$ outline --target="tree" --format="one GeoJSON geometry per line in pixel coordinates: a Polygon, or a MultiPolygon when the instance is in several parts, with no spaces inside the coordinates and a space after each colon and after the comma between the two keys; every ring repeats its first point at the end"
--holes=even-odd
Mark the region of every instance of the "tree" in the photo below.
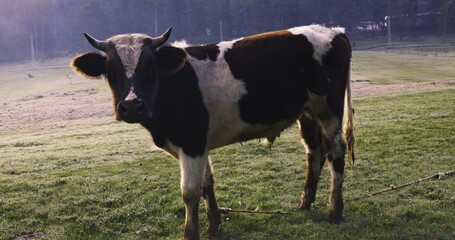
{"type": "MultiPolygon", "coordinates": [[[[141,32],[154,36],[161,34],[169,27],[173,26],[172,41],[184,38],[193,43],[206,43],[220,41],[220,22],[223,22],[223,37],[227,40],[261,32],[317,23],[329,26],[343,26],[354,39],[361,34],[356,30],[360,23],[370,22],[373,26],[384,21],[384,17],[388,14],[386,3],[390,2],[390,15],[394,16],[392,29],[394,34],[399,34],[402,38],[420,33],[431,34],[440,34],[445,41],[447,35],[455,31],[455,8],[452,0],[284,0],[138,0],[134,1],[120,0],[103,1],[95,0],[64,1],[60,0],[30,0],[26,1],[0,0],[0,58],[0,62],[30,59],[32,45],[38,58],[43,59],[92,49],[84,40],[83,33],[87,32],[100,39],[106,38],[118,33],[141,32]],[[29,41],[33,37],[33,44],[29,41]]],[[[376,31],[368,31],[364,36],[374,38],[376,31]]]]}
{"type": "Polygon", "coordinates": [[[453,15],[455,14],[455,10],[453,10],[452,5],[453,0],[447,0],[444,5],[443,10],[444,10],[443,13],[442,32],[442,40],[444,43],[446,36],[447,32],[448,24],[451,24],[453,27],[454,19],[453,15]]]}

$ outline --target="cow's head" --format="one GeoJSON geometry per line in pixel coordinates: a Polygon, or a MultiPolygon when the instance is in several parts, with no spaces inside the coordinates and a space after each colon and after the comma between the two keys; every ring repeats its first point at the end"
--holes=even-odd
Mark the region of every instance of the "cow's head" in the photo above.
{"type": "Polygon", "coordinates": [[[160,75],[178,67],[182,62],[184,52],[182,51],[175,53],[171,51],[180,51],[173,48],[164,50],[160,52],[160,48],[169,38],[172,28],[169,28],[163,35],[153,38],[145,34],[128,34],[116,35],[104,41],[98,40],[85,33],[84,35],[92,46],[103,52],[99,53],[90,52],[77,56],[71,61],[71,65],[76,72],[89,79],[99,79],[105,76],[111,88],[112,92],[116,118],[118,120],[123,120],[129,123],[139,123],[151,118],[158,89],[160,75]],[[176,58],[180,60],[171,60],[176,58]]]}

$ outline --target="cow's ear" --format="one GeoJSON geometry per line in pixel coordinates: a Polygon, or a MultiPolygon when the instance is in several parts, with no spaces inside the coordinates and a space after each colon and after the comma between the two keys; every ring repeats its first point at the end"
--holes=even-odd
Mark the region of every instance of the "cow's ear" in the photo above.
{"type": "Polygon", "coordinates": [[[157,65],[160,72],[160,74],[167,75],[169,75],[174,74],[178,72],[183,68],[186,63],[186,53],[183,49],[174,47],[172,46],[161,46],[163,47],[158,48],[156,53],[157,59],[157,65]]]}
{"type": "Polygon", "coordinates": [[[106,56],[99,53],[90,52],[74,57],[70,63],[70,65],[76,73],[80,74],[84,77],[91,79],[100,79],[105,72],[105,68],[106,56]]]}

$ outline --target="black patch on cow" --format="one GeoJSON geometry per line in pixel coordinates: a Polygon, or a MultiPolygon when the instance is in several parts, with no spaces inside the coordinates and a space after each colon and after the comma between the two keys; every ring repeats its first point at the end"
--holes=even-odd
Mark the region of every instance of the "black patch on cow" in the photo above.
{"type": "Polygon", "coordinates": [[[145,46],[148,45],[152,46],[153,44],[153,40],[149,38],[145,38],[143,41],[143,45],[145,46]]]}
{"type": "Polygon", "coordinates": [[[342,174],[344,173],[345,163],[344,156],[334,159],[331,159],[329,156],[329,161],[333,162],[333,167],[334,171],[342,174]]]}
{"type": "Polygon", "coordinates": [[[89,52],[74,58],[71,64],[77,72],[78,72],[89,77],[96,78],[100,76],[105,73],[105,68],[106,56],[103,55],[99,53],[89,52]]]}
{"type": "Polygon", "coordinates": [[[151,133],[155,143],[158,147],[164,147],[166,139],[169,139],[173,144],[181,147],[184,153],[192,157],[201,156],[205,151],[208,131],[209,117],[207,110],[204,105],[202,95],[198,86],[198,80],[192,66],[187,62],[179,72],[170,75],[160,76],[158,82],[159,88],[156,92],[158,95],[155,102],[152,115],[152,120],[142,123],[151,133]]]}
{"type": "Polygon", "coordinates": [[[204,60],[208,58],[212,61],[216,61],[220,51],[218,46],[214,44],[208,44],[210,45],[193,46],[185,48],[185,51],[191,56],[199,60],[204,60]]]}
{"type": "Polygon", "coordinates": [[[272,124],[282,120],[295,120],[302,113],[304,105],[308,98],[307,88],[314,93],[322,95],[326,93],[328,82],[323,69],[312,57],[314,50],[312,45],[304,35],[294,35],[287,31],[280,31],[249,37],[238,41],[226,52],[224,56],[235,78],[245,82],[247,93],[240,100],[239,106],[241,119],[252,124],[272,124]]]}
{"type": "Polygon", "coordinates": [[[186,53],[182,49],[166,45],[167,46],[160,47],[156,53],[157,62],[158,68],[162,74],[171,74],[181,69],[178,68],[182,68],[186,57],[186,53]]]}
{"type": "Polygon", "coordinates": [[[330,85],[329,92],[327,96],[329,106],[333,113],[340,119],[342,119],[343,115],[345,92],[347,81],[349,81],[349,73],[351,54],[351,50],[350,43],[345,34],[340,34],[335,36],[331,43],[332,47],[326,54],[323,58],[323,66],[328,78],[330,79],[330,85]]]}

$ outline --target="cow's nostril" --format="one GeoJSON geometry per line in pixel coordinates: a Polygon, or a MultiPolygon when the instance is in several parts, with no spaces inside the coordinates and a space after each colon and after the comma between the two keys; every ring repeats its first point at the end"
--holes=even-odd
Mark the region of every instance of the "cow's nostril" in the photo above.
{"type": "Polygon", "coordinates": [[[138,114],[142,114],[144,113],[146,109],[145,110],[145,105],[143,101],[141,99],[140,102],[138,104],[137,108],[137,112],[138,114]]]}
{"type": "Polygon", "coordinates": [[[126,101],[121,101],[118,105],[118,114],[120,119],[126,121],[124,122],[133,123],[137,123],[143,120],[144,116],[146,115],[147,109],[146,105],[144,101],[140,99],[132,99],[134,100],[126,101]]]}

